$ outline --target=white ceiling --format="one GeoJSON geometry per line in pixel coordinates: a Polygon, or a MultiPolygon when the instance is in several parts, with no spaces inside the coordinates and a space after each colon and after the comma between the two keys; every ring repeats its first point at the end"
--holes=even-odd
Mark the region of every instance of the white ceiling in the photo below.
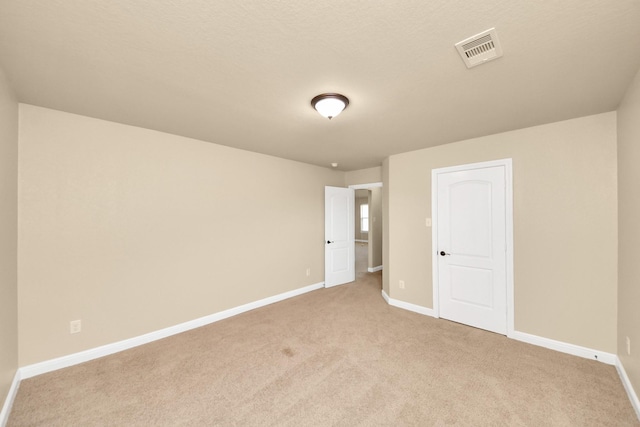
{"type": "Polygon", "coordinates": [[[376,166],[392,154],[524,127],[614,110],[640,66],[640,0],[564,0],[560,1],[488,0],[481,2],[466,0],[349,1],[339,0],[215,0],[0,0],[0,62],[22,102],[134,125],[327,167],[335,161],[343,171],[376,166]],[[453,44],[495,26],[504,50],[504,57],[467,70],[453,44]],[[340,92],[351,99],[349,108],[329,122],[310,107],[311,97],[324,92],[340,92]]]}

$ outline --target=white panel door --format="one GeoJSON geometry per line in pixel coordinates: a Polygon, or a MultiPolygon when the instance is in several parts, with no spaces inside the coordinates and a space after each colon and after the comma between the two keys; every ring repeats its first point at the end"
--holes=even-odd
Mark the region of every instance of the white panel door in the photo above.
{"type": "Polygon", "coordinates": [[[354,208],[355,194],[354,189],[326,186],[325,191],[325,287],[329,287],[355,281],[355,234],[354,230],[355,218],[354,208]]]}
{"type": "Polygon", "coordinates": [[[434,174],[437,178],[437,245],[437,275],[439,290],[439,311],[441,317],[476,327],[503,334],[507,333],[506,216],[506,174],[505,165],[434,174]]]}

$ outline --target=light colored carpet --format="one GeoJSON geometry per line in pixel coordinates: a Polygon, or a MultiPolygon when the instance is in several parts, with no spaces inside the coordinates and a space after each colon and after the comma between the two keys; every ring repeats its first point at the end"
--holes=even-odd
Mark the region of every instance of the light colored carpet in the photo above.
{"type": "Polygon", "coordinates": [[[9,419],[8,426],[296,426],[453,425],[476,426],[635,426],[639,424],[614,367],[518,342],[492,333],[390,307],[381,299],[381,273],[359,273],[355,283],[313,292],[134,349],[23,381],[9,419]]]}
{"type": "Polygon", "coordinates": [[[357,275],[361,273],[367,273],[368,269],[368,243],[362,242],[355,242],[355,269],[357,275]]]}

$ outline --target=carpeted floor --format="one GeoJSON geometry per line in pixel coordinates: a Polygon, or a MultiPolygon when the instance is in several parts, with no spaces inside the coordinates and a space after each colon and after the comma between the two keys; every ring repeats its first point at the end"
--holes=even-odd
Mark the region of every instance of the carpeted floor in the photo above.
{"type": "Polygon", "coordinates": [[[522,343],[492,333],[390,307],[381,299],[381,274],[360,272],[356,283],[319,290],[134,349],[22,381],[9,421],[8,426],[292,426],[453,425],[476,426],[640,426],[614,367],[522,343]]]}

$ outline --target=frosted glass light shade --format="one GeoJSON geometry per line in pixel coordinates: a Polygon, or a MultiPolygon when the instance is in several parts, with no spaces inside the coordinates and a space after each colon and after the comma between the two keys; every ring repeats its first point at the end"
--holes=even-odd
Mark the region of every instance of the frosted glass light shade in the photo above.
{"type": "Polygon", "coordinates": [[[341,113],[349,104],[349,100],[345,96],[338,94],[322,94],[313,98],[311,102],[312,106],[324,117],[331,119],[341,113]]]}

